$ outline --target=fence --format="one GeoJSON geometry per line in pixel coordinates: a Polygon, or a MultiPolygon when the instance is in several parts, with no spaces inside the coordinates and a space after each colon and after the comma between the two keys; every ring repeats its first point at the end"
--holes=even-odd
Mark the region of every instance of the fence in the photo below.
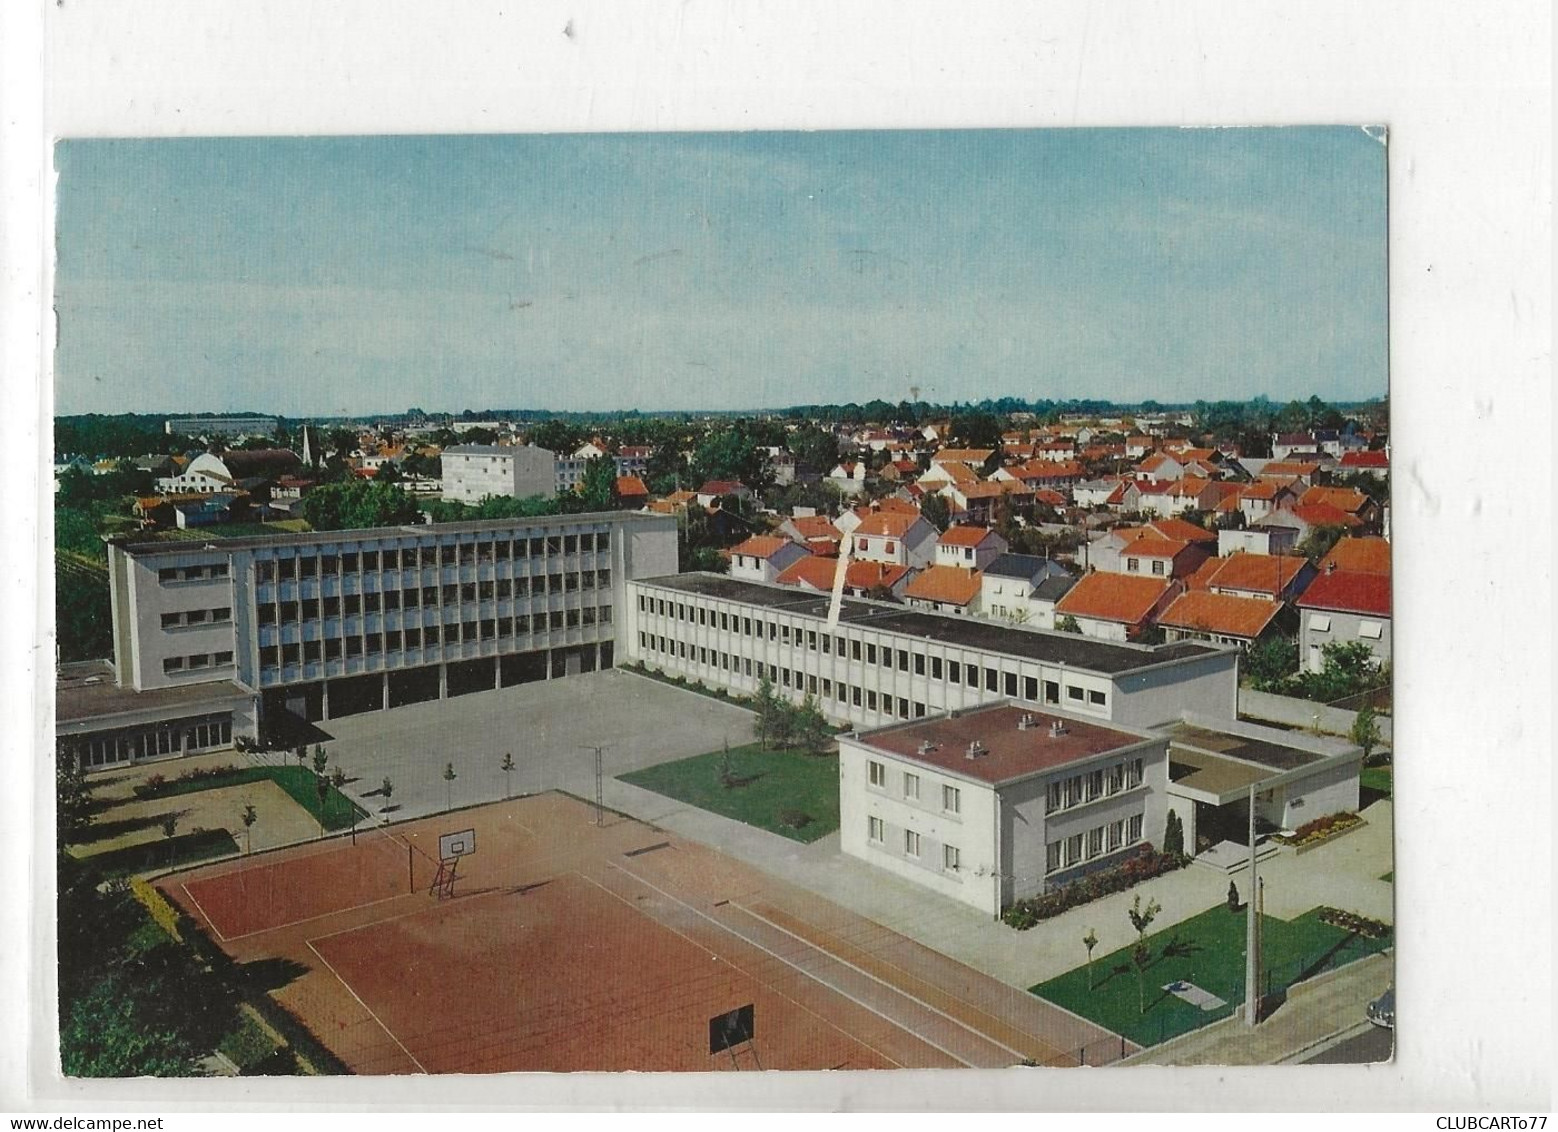
{"type": "MultiPolygon", "coordinates": [[[[1348,736],[1356,716],[1354,712],[1326,704],[1263,692],[1248,688],[1240,688],[1238,695],[1238,708],[1240,715],[1259,721],[1274,722],[1285,726],[1306,729],[1315,729],[1328,734],[1348,736]]],[[[1387,717],[1378,717],[1376,721],[1384,746],[1390,746],[1392,739],[1392,720],[1387,717]]]]}
{"type": "Polygon", "coordinates": [[[1045,1060],[1024,1063],[1049,1068],[1099,1067],[1117,1062],[1130,1055],[1130,1044],[1124,1036],[1110,1035],[1090,1042],[1074,1050],[1069,1050],[1045,1060]]]}

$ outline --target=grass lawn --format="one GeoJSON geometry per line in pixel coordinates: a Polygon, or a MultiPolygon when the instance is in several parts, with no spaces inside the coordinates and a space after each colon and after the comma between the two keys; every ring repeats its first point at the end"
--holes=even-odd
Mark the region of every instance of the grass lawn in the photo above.
{"type": "MultiPolygon", "coordinates": [[[[1146,938],[1153,957],[1146,971],[1146,1012],[1141,1013],[1138,985],[1129,947],[1095,959],[1092,965],[1093,990],[1085,965],[1029,989],[1035,994],[1145,1046],[1156,1044],[1227,1016],[1243,1002],[1246,915],[1219,906],[1146,938]],[[1160,989],[1177,980],[1186,980],[1227,1001],[1227,1006],[1208,1012],[1160,989]]],[[[1309,977],[1384,949],[1391,939],[1369,940],[1321,922],[1315,909],[1289,922],[1263,916],[1263,966],[1272,993],[1309,977]]],[[[1073,942],[1079,960],[1086,956],[1079,939],[1073,942]]]]}
{"type": "Polygon", "coordinates": [[[727,787],[721,782],[719,765],[723,752],[717,751],[654,766],[619,776],[620,780],[800,842],[812,842],[839,827],[838,764],[837,755],[809,755],[793,750],[761,750],[756,743],[730,749],[731,777],[742,785],[727,787]],[[811,819],[798,829],[786,824],[781,817],[788,811],[804,813],[811,819]]]}
{"type": "Polygon", "coordinates": [[[215,829],[179,834],[170,840],[165,838],[92,855],[83,859],[107,877],[125,877],[137,873],[154,871],[187,865],[238,852],[238,844],[227,830],[215,829]]]}
{"type": "Polygon", "coordinates": [[[1362,790],[1373,791],[1387,798],[1392,795],[1393,772],[1391,766],[1366,767],[1360,772],[1359,783],[1362,790]]]}
{"type": "MultiPolygon", "coordinates": [[[[189,779],[169,779],[154,790],[137,790],[137,796],[144,798],[162,798],[267,780],[275,782],[296,802],[318,821],[322,812],[317,787],[317,776],[308,767],[285,765],[236,767],[230,772],[189,779]]],[[[353,811],[360,819],[368,814],[332,786],[327,789],[323,809],[324,825],[328,832],[348,828],[353,824],[353,811]]]]}

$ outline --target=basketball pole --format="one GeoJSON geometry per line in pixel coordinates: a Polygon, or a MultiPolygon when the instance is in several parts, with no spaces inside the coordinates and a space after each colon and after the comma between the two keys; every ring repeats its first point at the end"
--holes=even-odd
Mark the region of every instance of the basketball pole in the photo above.
{"type": "Polygon", "coordinates": [[[603,751],[607,748],[603,745],[581,745],[580,749],[594,751],[594,757],[596,826],[604,826],[603,779],[603,751]]]}

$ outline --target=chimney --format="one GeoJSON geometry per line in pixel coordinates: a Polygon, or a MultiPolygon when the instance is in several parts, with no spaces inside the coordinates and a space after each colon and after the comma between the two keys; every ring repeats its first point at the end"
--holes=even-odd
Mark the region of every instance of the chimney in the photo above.
{"type": "Polygon", "coordinates": [[[967,749],[965,757],[971,760],[988,753],[988,749],[977,739],[970,742],[967,749]]]}

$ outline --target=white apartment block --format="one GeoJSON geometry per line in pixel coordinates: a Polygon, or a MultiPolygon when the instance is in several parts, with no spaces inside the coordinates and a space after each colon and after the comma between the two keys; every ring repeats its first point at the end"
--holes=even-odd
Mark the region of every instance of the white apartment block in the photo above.
{"type": "Polygon", "coordinates": [[[1072,716],[1003,703],[957,712],[840,737],[840,847],[843,852],[993,916],[1014,902],[1119,862],[1146,845],[1159,845],[1165,820],[1168,779],[1167,739],[1160,735],[1104,726],[1072,716]]]}
{"type": "Polygon", "coordinates": [[[477,503],[490,496],[524,498],[534,496],[550,497],[557,493],[553,455],[549,450],[528,446],[456,445],[444,449],[441,454],[443,498],[454,502],[477,503]]]}
{"type": "Polygon", "coordinates": [[[829,718],[867,728],[1007,700],[1128,727],[1152,727],[1192,710],[1229,718],[1236,717],[1238,649],[1199,643],[1151,646],[1105,642],[1079,636],[906,609],[900,605],[850,598],[841,601],[837,623],[829,623],[830,596],[705,573],[631,579],[618,638],[622,655],[659,670],[741,694],[753,694],[765,674],[779,694],[796,703],[810,694],[829,718]]]}

